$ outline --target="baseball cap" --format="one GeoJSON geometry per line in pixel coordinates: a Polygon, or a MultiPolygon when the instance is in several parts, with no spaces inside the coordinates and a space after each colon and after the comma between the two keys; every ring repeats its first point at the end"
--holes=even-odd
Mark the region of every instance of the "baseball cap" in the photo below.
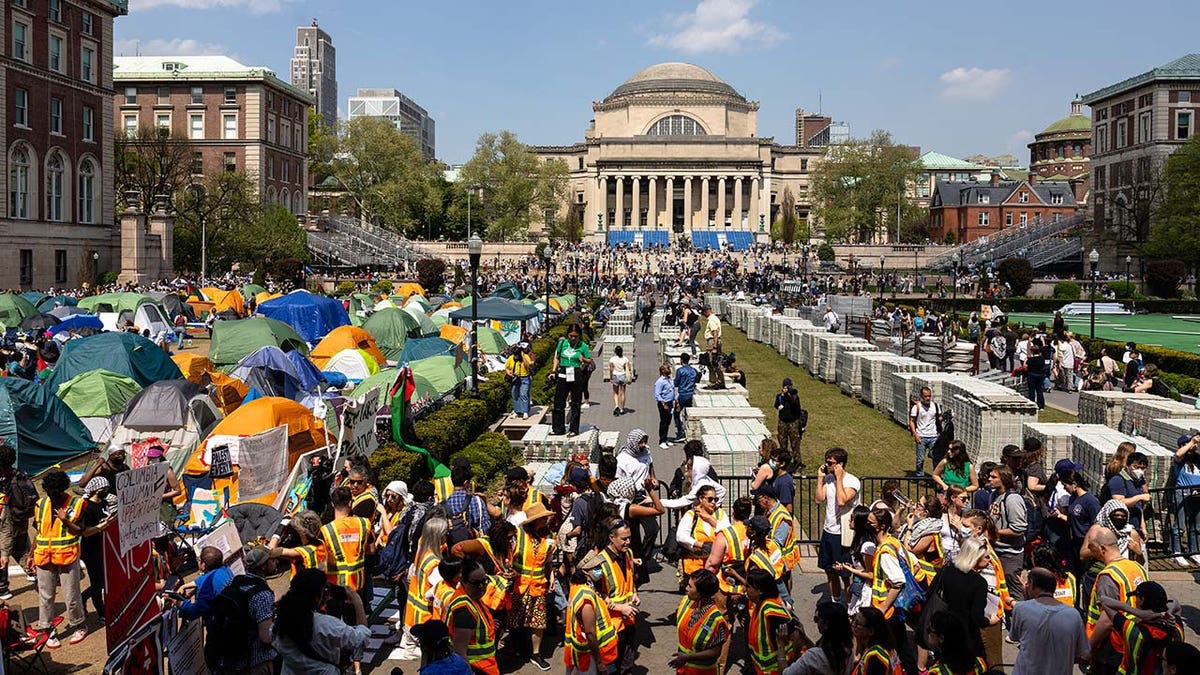
{"type": "Polygon", "coordinates": [[[793,386],[793,382],[791,378],[784,378],[782,381],[782,386],[787,387],[793,386]]]}
{"type": "Polygon", "coordinates": [[[280,553],[279,549],[270,549],[260,546],[254,546],[246,549],[245,556],[245,565],[248,570],[256,570],[260,568],[272,558],[278,557],[280,553]]]}
{"type": "Polygon", "coordinates": [[[759,532],[771,532],[770,521],[764,516],[759,516],[755,516],[746,521],[746,526],[759,532]]]}
{"type": "Polygon", "coordinates": [[[752,495],[756,497],[763,496],[773,499],[778,499],[778,489],[773,484],[765,483],[753,491],[752,495]]]}
{"type": "Polygon", "coordinates": [[[1182,447],[1191,441],[1193,434],[1188,434],[1179,436],[1177,440],[1177,447],[1182,447]]]}
{"type": "Polygon", "coordinates": [[[604,559],[603,555],[597,551],[592,551],[579,562],[577,566],[579,570],[590,570],[600,566],[604,559]]]}
{"type": "Polygon", "coordinates": [[[1144,581],[1137,586],[1133,593],[1136,596],[1141,600],[1141,608],[1156,611],[1163,611],[1167,610],[1168,598],[1166,591],[1159,583],[1151,581],[1144,581]]]}
{"type": "Polygon", "coordinates": [[[572,469],[569,475],[568,480],[569,483],[574,484],[584,483],[588,481],[589,475],[588,471],[580,467],[577,467],[572,469]]]}
{"type": "Polygon", "coordinates": [[[1069,458],[1064,458],[1059,460],[1058,460],[1054,466],[1055,472],[1060,474],[1072,471],[1082,471],[1084,467],[1080,464],[1075,462],[1069,458]]]}

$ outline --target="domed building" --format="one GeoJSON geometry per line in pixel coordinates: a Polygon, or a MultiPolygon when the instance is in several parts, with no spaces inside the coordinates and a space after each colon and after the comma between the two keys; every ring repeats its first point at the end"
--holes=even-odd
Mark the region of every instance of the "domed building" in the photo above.
{"type": "Polygon", "coordinates": [[[798,216],[805,221],[810,213],[809,176],[823,152],[822,146],[785,146],[757,134],[757,105],[707,69],[688,63],[658,63],[635,74],[593,106],[594,115],[581,143],[564,146],[536,146],[532,149],[544,160],[563,159],[570,172],[570,208],[582,212],[584,240],[665,245],[684,238],[701,247],[729,244],[741,248],[755,241],[767,241],[786,187],[792,191],[798,216]]]}
{"type": "Polygon", "coordinates": [[[1070,184],[1076,200],[1081,206],[1086,204],[1089,188],[1092,125],[1090,117],[1082,112],[1082,99],[1077,95],[1071,104],[1071,114],[1056,121],[1037,134],[1028,146],[1030,150],[1030,175],[1040,181],[1064,181],[1070,184]]]}

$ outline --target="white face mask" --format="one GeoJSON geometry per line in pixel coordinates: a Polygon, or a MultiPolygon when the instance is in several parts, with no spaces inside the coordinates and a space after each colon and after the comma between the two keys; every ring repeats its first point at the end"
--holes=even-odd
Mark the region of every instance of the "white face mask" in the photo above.
{"type": "Polygon", "coordinates": [[[1145,473],[1143,469],[1132,469],[1130,472],[1131,477],[1136,480],[1142,480],[1144,477],[1144,473],[1145,473]]]}

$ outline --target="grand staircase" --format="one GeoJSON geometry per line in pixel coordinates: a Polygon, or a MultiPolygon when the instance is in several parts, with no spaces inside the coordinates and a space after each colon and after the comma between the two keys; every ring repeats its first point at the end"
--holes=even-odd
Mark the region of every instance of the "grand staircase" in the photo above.
{"type": "Polygon", "coordinates": [[[414,258],[418,253],[408,240],[393,232],[350,217],[336,216],[321,220],[322,229],[307,231],[307,243],[315,265],[356,267],[367,266],[392,266],[403,260],[414,258]]]}

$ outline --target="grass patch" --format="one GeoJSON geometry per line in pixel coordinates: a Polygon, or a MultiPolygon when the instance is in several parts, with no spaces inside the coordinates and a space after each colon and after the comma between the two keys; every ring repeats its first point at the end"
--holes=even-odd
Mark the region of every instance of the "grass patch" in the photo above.
{"type": "Polygon", "coordinates": [[[1039,412],[1038,421],[1045,423],[1078,423],[1078,416],[1070,413],[1047,406],[1039,412]]]}
{"type": "Polygon", "coordinates": [[[724,352],[736,352],[738,366],[748,375],[750,404],[764,411],[768,428],[773,430],[777,422],[774,406],[774,399],[783,378],[790,377],[799,394],[802,404],[809,412],[808,429],[801,443],[806,475],[814,472],[826,449],[833,447],[844,447],[849,453],[848,469],[858,476],[897,476],[913,471],[914,455],[912,438],[908,432],[886,416],[851,397],[843,394],[837,385],[826,384],[809,375],[806,370],[793,364],[770,346],[748,340],[743,332],[724,323],[722,337],[724,352]]]}

